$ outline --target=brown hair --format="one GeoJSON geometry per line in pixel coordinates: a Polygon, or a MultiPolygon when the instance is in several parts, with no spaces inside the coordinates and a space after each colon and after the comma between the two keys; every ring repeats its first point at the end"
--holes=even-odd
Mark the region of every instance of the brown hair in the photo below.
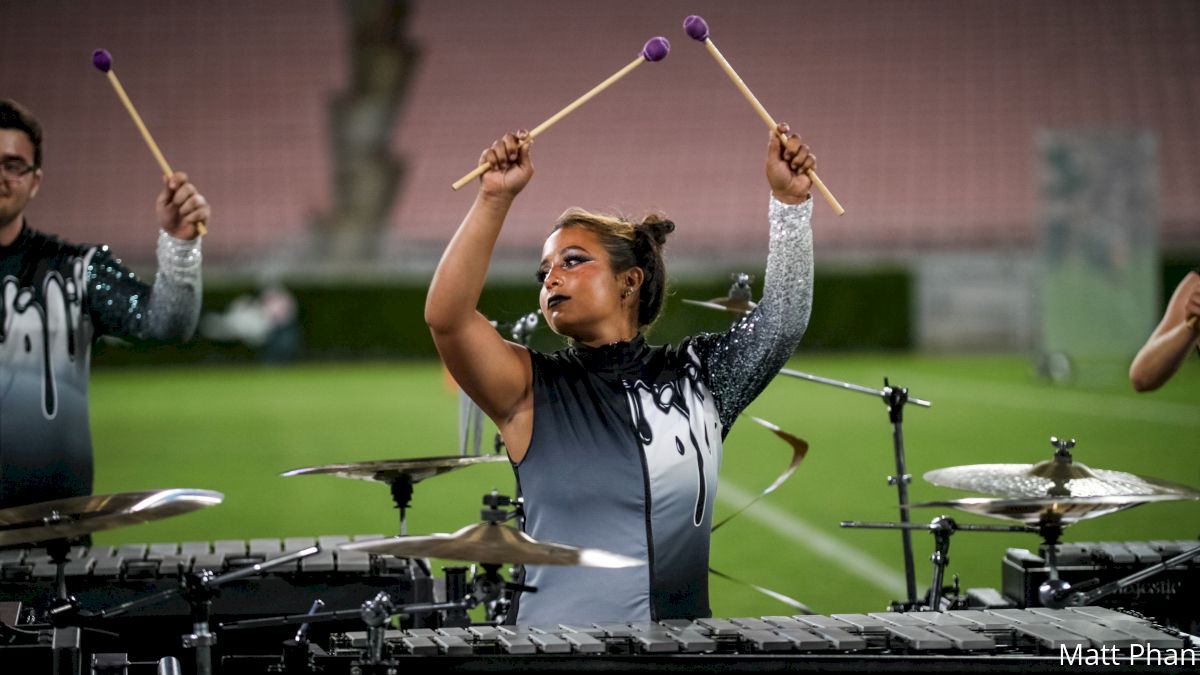
{"type": "Polygon", "coordinates": [[[675,230],[675,224],[660,214],[650,214],[640,222],[636,223],[617,217],[593,213],[577,208],[570,208],[562,214],[551,231],[555,231],[568,227],[579,227],[597,235],[609,255],[611,268],[616,274],[634,267],[640,267],[645,275],[639,292],[637,321],[640,328],[651,325],[662,310],[666,292],[666,272],[663,251],[667,236],[675,230]]]}
{"type": "Polygon", "coordinates": [[[42,151],[43,133],[42,128],[36,117],[22,105],[11,99],[0,99],[0,129],[14,129],[25,133],[29,138],[33,146],[34,152],[33,164],[35,168],[40,168],[42,164],[42,151]]]}

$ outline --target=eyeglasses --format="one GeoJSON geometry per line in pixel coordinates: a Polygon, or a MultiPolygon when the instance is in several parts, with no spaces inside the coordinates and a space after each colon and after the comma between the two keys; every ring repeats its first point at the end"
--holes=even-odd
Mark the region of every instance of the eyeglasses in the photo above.
{"type": "Polygon", "coordinates": [[[17,180],[38,169],[37,165],[31,165],[19,159],[7,159],[0,162],[0,175],[7,179],[13,180],[17,180]]]}

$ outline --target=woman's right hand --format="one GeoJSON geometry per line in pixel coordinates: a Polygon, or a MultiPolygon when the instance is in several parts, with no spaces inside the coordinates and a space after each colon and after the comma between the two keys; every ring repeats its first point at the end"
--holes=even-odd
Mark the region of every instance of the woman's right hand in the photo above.
{"type": "Polygon", "coordinates": [[[809,200],[812,182],[806,172],[815,167],[815,157],[797,134],[791,132],[787,123],[780,123],[770,134],[766,171],[769,184],[775,197],[784,203],[799,204],[809,200]]]}
{"type": "Polygon", "coordinates": [[[482,153],[479,163],[487,163],[491,167],[482,174],[480,190],[482,194],[512,199],[527,185],[533,174],[533,167],[530,154],[530,148],[532,141],[528,139],[528,132],[522,129],[505,135],[482,153]]]}

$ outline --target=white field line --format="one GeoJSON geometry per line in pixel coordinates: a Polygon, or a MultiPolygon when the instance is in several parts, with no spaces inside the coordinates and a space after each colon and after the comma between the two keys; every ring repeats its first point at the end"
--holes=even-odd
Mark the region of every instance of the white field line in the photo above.
{"type": "MultiPolygon", "coordinates": [[[[1136,398],[1080,391],[1058,390],[1048,395],[1020,385],[983,382],[966,378],[939,376],[922,379],[924,383],[933,386],[954,386],[953,397],[963,400],[1024,410],[1059,412],[1069,414],[1189,427],[1200,427],[1200,406],[1154,399],[1150,397],[1136,398]]],[[[936,396],[932,396],[936,408],[937,404],[936,396]]]]}
{"type": "MultiPolygon", "coordinates": [[[[817,528],[800,518],[764,501],[760,501],[738,516],[751,519],[792,541],[826,559],[835,566],[846,570],[893,597],[903,597],[906,593],[906,585],[903,574],[865,552],[817,528]]],[[[719,499],[739,507],[754,499],[755,495],[725,479],[721,479],[717,493],[719,499]]]]}

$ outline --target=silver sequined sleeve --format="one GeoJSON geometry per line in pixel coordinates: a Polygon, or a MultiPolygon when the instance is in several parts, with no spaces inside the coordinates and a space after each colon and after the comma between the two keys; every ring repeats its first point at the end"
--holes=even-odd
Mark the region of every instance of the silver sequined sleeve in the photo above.
{"type": "Polygon", "coordinates": [[[143,340],[186,340],[192,336],[199,320],[202,290],[201,269],[202,258],[200,240],[179,240],[160,230],[157,248],[158,271],[152,286],[139,279],[113,255],[107,246],[94,249],[87,262],[87,298],[89,313],[100,334],[143,340]]]}
{"type": "Polygon", "coordinates": [[[700,335],[693,339],[692,345],[705,368],[723,429],[726,434],[736,418],[770,382],[794,352],[807,327],[812,305],[813,245],[811,225],[812,198],[800,205],[784,204],[771,196],[769,210],[770,238],[762,299],[756,308],[723,333],[700,335]]]}

